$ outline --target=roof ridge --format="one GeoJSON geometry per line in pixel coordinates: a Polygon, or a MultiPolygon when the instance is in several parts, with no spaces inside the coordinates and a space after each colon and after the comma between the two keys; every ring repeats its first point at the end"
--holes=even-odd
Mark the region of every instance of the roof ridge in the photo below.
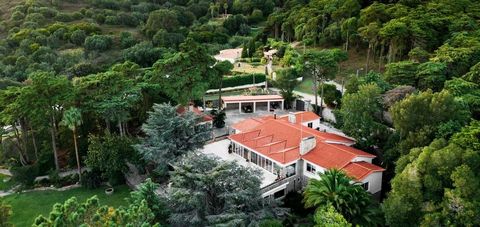
{"type": "MultiPolygon", "coordinates": [[[[322,143],[332,147],[337,148],[340,150],[356,156],[359,157],[367,157],[363,155],[359,155],[345,149],[338,147],[333,146],[335,145],[339,145],[349,147],[351,146],[347,146],[343,144],[333,144],[322,141],[321,141],[322,143]]],[[[366,153],[375,157],[377,156],[372,154],[371,154],[362,150],[357,149],[357,148],[352,147],[350,148],[356,149],[362,152],[366,153]]]]}

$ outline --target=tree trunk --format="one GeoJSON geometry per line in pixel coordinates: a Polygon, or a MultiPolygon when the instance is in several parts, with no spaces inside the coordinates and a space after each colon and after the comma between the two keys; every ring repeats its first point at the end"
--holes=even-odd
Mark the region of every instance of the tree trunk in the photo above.
{"type": "Polygon", "coordinates": [[[324,88],[324,82],[322,78],[321,80],[321,89],[320,104],[320,116],[324,115],[323,114],[323,104],[324,88]]]}
{"type": "Polygon", "coordinates": [[[35,136],[34,131],[31,129],[32,142],[33,144],[35,155],[37,161],[38,159],[38,150],[35,136]]]}
{"type": "MultiPolygon", "coordinates": [[[[221,77],[220,80],[219,94],[218,105],[218,110],[221,110],[222,108],[222,93],[223,81],[223,77],[221,77]]],[[[205,110],[205,105],[204,108],[205,110]]]]}
{"type": "Polygon", "coordinates": [[[389,45],[388,56],[388,63],[391,63],[392,62],[394,53],[393,54],[394,50],[394,46],[392,40],[389,45]]]}
{"type": "Polygon", "coordinates": [[[120,120],[118,120],[118,123],[119,133],[122,138],[124,134],[123,133],[123,129],[122,124],[120,120]]]}
{"type": "Polygon", "coordinates": [[[14,123],[13,128],[14,126],[15,143],[14,143],[17,148],[19,156],[19,160],[22,165],[24,166],[28,164],[28,162],[26,160],[22,150],[23,148],[20,143],[20,136],[17,127],[16,123],[14,123]]]}
{"type": "Polygon", "coordinates": [[[379,64],[378,69],[379,73],[381,71],[381,67],[383,62],[383,54],[384,50],[384,46],[382,43],[379,57],[379,64]]]}
{"type": "Polygon", "coordinates": [[[51,133],[52,147],[54,155],[55,166],[57,171],[60,170],[59,162],[58,157],[58,152],[56,144],[56,134],[55,117],[53,111],[51,114],[51,133]]]}
{"type": "Polygon", "coordinates": [[[77,163],[77,168],[79,176],[79,183],[81,180],[81,168],[79,155],[77,139],[76,126],[73,130],[74,143],[76,159],[77,163]]]}
{"type": "Polygon", "coordinates": [[[368,48],[367,53],[367,57],[366,61],[365,72],[368,73],[369,67],[370,56],[371,48],[372,46],[370,42],[368,48]]]}
{"type": "Polygon", "coordinates": [[[349,31],[347,30],[346,42],[345,47],[345,51],[348,52],[349,46],[349,31]]]}
{"type": "Polygon", "coordinates": [[[314,76],[313,78],[314,82],[314,86],[313,90],[314,89],[313,93],[315,98],[315,105],[316,107],[315,112],[318,113],[318,99],[317,95],[318,91],[318,86],[317,82],[318,83],[317,79],[316,72],[314,72],[314,76]]]}
{"type": "Polygon", "coordinates": [[[23,118],[22,117],[19,121],[22,133],[21,138],[22,138],[21,141],[25,153],[25,157],[27,162],[30,162],[28,152],[28,128],[26,122],[27,121],[23,118]]]}

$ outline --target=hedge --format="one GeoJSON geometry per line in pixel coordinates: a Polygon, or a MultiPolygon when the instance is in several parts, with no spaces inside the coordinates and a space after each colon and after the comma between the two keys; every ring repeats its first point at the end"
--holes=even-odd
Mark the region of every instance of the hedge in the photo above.
{"type": "MultiPolygon", "coordinates": [[[[239,86],[250,84],[253,84],[253,80],[255,77],[255,83],[258,83],[265,82],[266,78],[265,74],[258,73],[255,73],[251,74],[245,74],[234,76],[228,77],[224,77],[223,80],[223,88],[239,86]]],[[[214,84],[210,86],[210,89],[217,89],[219,88],[219,84],[214,84]]]]}

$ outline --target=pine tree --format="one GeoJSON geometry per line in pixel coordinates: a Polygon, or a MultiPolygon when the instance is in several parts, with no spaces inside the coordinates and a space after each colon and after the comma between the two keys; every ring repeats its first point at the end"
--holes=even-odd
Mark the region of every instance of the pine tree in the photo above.
{"type": "Polygon", "coordinates": [[[175,165],[175,170],[172,174],[171,181],[171,189],[168,193],[168,199],[172,212],[170,219],[171,224],[175,226],[214,226],[220,224],[227,226],[246,226],[258,224],[258,221],[268,215],[268,210],[263,205],[263,198],[261,197],[259,171],[249,168],[241,166],[234,162],[228,162],[218,161],[213,157],[201,154],[190,154],[175,165]]]}
{"type": "Polygon", "coordinates": [[[196,150],[202,148],[206,141],[211,135],[211,129],[203,125],[198,125],[199,121],[201,120],[199,116],[192,112],[188,111],[182,114],[178,114],[175,107],[168,104],[154,104],[152,112],[149,112],[149,117],[146,122],[142,127],[143,132],[147,135],[141,141],[141,143],[134,146],[146,161],[153,163],[156,167],[155,172],[161,176],[165,176],[168,170],[167,165],[177,161],[179,157],[196,150]]]}

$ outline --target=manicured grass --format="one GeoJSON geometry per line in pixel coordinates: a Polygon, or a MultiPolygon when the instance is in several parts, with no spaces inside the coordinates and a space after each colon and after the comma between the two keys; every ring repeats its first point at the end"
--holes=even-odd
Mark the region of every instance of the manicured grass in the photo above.
{"type": "Polygon", "coordinates": [[[306,77],[304,77],[304,78],[300,84],[298,85],[297,86],[294,90],[305,93],[309,94],[313,94],[313,88],[312,90],[313,85],[313,81],[312,78],[306,77]]]}
{"type": "Polygon", "coordinates": [[[126,185],[115,187],[115,192],[111,195],[106,195],[104,192],[105,187],[91,190],[82,188],[73,189],[61,192],[57,191],[46,191],[30,192],[10,195],[4,198],[4,201],[8,204],[12,206],[13,215],[10,221],[16,226],[31,226],[37,216],[41,214],[47,217],[52,208],[55,203],[62,203],[66,200],[74,196],[78,199],[79,202],[83,202],[87,199],[95,195],[98,196],[101,205],[106,205],[116,207],[127,204],[125,198],[129,197],[130,190],[126,185]]]}
{"type": "Polygon", "coordinates": [[[14,186],[14,182],[12,180],[8,180],[6,179],[10,179],[10,177],[2,174],[0,174],[0,191],[7,191],[13,187],[14,186]],[[6,182],[4,181],[7,180],[6,182]]]}

